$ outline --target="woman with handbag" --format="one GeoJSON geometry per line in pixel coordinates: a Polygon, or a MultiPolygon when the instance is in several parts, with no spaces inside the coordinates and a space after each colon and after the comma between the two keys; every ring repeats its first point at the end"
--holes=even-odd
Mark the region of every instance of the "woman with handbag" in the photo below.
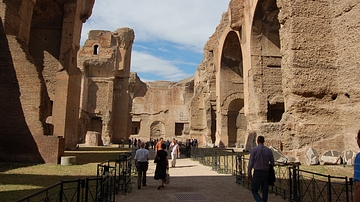
{"type": "Polygon", "coordinates": [[[166,171],[168,168],[168,155],[166,151],[165,152],[166,146],[164,142],[161,146],[162,150],[157,150],[157,151],[154,162],[157,163],[155,171],[154,179],[157,180],[159,180],[159,185],[157,189],[159,190],[164,187],[165,180],[166,176],[166,171]]]}

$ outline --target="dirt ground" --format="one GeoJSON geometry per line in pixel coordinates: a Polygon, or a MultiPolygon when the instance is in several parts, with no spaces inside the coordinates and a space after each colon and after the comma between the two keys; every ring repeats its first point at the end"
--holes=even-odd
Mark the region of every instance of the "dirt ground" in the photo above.
{"type": "MultiPolygon", "coordinates": [[[[170,168],[170,184],[165,185],[165,188],[158,190],[159,182],[154,180],[155,164],[150,160],[149,169],[147,173],[147,186],[137,190],[137,180],[133,178],[130,193],[124,194],[118,194],[116,197],[116,201],[184,201],[192,202],[193,201],[234,201],[251,202],[255,201],[249,189],[244,188],[235,182],[235,176],[227,174],[219,174],[216,172],[211,170],[211,167],[202,165],[197,161],[193,161],[187,158],[180,159],[177,159],[177,163],[175,168],[170,168]]],[[[276,196],[272,194],[269,194],[269,202],[281,202],[285,201],[280,196],[276,196]]]]}

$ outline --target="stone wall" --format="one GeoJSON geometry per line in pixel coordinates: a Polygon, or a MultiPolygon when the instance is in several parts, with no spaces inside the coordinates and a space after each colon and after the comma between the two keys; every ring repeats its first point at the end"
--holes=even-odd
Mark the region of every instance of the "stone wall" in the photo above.
{"type": "Polygon", "coordinates": [[[15,1],[0,0],[1,14],[1,42],[3,49],[0,62],[5,71],[1,74],[2,90],[1,110],[3,115],[0,121],[1,161],[30,162],[43,163],[41,162],[57,163],[65,148],[75,147],[78,139],[76,134],[77,126],[80,87],[78,78],[79,72],[72,60],[76,59],[73,54],[79,45],[81,28],[82,23],[90,16],[94,0],[81,0],[70,3],[66,1],[34,0],[15,1]],[[52,117],[53,112],[58,116],[52,117]]]}
{"type": "MultiPolygon", "coordinates": [[[[353,139],[359,128],[357,122],[359,115],[358,85],[356,81],[358,60],[356,56],[359,44],[355,33],[359,31],[358,25],[360,18],[354,13],[358,12],[358,2],[350,0],[344,1],[312,1],[268,0],[264,1],[232,0],[229,5],[229,11],[225,13],[217,29],[204,48],[204,59],[197,69],[195,76],[195,94],[193,98],[191,129],[190,133],[201,135],[206,139],[219,146],[231,146],[229,132],[241,129],[245,131],[245,144],[248,150],[254,145],[254,137],[248,138],[249,134],[264,135],[267,140],[281,146],[284,152],[295,157],[302,161],[304,157],[304,152],[310,147],[315,147],[320,153],[330,149],[336,149],[341,152],[347,149],[358,149],[353,139]],[[228,74],[226,67],[242,63],[242,81],[238,82],[228,74]],[[240,109],[235,122],[228,122],[230,114],[234,114],[226,104],[239,99],[244,102],[234,102],[233,109],[240,109]],[[227,97],[228,94],[239,95],[227,97]],[[215,122],[216,129],[212,128],[215,122]]],[[[242,141],[242,137],[238,137],[237,141],[242,141]]]]}
{"type": "Polygon", "coordinates": [[[86,140],[85,135],[90,131],[94,131],[100,133],[102,138],[100,145],[108,145],[111,143],[120,143],[121,139],[127,139],[129,135],[131,124],[130,114],[131,106],[128,90],[130,71],[130,60],[132,45],[134,38],[134,31],[129,28],[120,28],[113,32],[102,30],[93,30],[89,32],[89,36],[84,45],[80,50],[78,56],[78,65],[82,72],[82,81],[81,104],[80,109],[81,113],[80,118],[80,137],[81,141],[86,140]]]}
{"type": "Polygon", "coordinates": [[[151,139],[157,139],[162,137],[166,140],[171,140],[173,137],[182,142],[189,138],[189,126],[190,116],[189,109],[191,98],[193,95],[193,78],[189,78],[178,82],[159,81],[142,83],[139,79],[134,79],[133,89],[132,110],[131,112],[133,125],[130,138],[135,138],[144,141],[148,141],[151,139]]]}

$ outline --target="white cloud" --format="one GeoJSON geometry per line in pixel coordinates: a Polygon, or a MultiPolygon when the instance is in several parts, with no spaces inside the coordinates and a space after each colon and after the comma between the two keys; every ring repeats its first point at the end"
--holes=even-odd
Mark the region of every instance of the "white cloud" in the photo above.
{"type": "Polygon", "coordinates": [[[140,74],[143,73],[148,73],[156,75],[165,79],[163,80],[176,81],[177,81],[184,78],[192,76],[184,72],[175,66],[172,62],[167,60],[163,60],[152,55],[141,52],[135,51],[133,51],[132,54],[131,70],[132,72],[136,72],[140,74]]]}
{"type": "Polygon", "coordinates": [[[94,6],[93,13],[89,20],[84,25],[82,41],[87,38],[87,34],[89,30],[94,29],[108,30],[113,31],[121,27],[129,27],[135,30],[135,41],[149,41],[164,40],[169,41],[186,46],[193,47],[201,51],[208,38],[214,33],[216,27],[219,23],[223,12],[227,11],[229,0],[156,0],[152,1],[146,0],[96,0],[94,6]]]}
{"type": "MultiPolygon", "coordinates": [[[[193,75],[197,65],[194,61],[183,60],[194,66],[193,73],[188,70],[180,70],[179,66],[183,63],[177,59],[173,61],[162,59],[167,58],[161,55],[176,53],[176,51],[191,52],[202,55],[205,43],[214,32],[221,19],[223,13],[227,11],[230,0],[125,0],[95,0],[95,4],[93,10],[93,14],[83,26],[81,44],[87,39],[89,30],[106,30],[113,31],[122,27],[128,27],[133,29],[135,33],[135,40],[133,46],[145,52],[133,51],[132,58],[131,71],[146,74],[154,74],[163,78],[162,80],[167,80],[176,81],[193,75]],[[172,47],[156,47],[156,43],[174,44],[172,47]],[[146,47],[142,44],[153,44],[146,47]]],[[[145,80],[150,78],[141,78],[145,80]]]]}

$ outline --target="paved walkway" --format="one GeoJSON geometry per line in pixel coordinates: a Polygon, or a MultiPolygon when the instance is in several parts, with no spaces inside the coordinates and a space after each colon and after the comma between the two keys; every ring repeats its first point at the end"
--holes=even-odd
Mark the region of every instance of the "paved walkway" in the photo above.
{"type": "MultiPolygon", "coordinates": [[[[151,159],[147,176],[147,186],[137,190],[137,183],[136,179],[132,179],[132,190],[126,194],[118,194],[116,197],[116,201],[136,201],[140,202],[145,201],[186,201],[190,202],[197,201],[208,201],[206,202],[215,201],[230,201],[253,202],[254,200],[249,189],[244,188],[235,182],[235,177],[228,174],[219,174],[216,172],[211,170],[211,167],[202,165],[197,161],[193,161],[188,158],[177,159],[176,168],[170,168],[170,184],[166,185],[164,189],[158,190],[157,189],[159,182],[154,179],[155,165],[151,159]]],[[[272,194],[269,194],[269,202],[285,202],[280,196],[276,196],[272,194]]]]}

